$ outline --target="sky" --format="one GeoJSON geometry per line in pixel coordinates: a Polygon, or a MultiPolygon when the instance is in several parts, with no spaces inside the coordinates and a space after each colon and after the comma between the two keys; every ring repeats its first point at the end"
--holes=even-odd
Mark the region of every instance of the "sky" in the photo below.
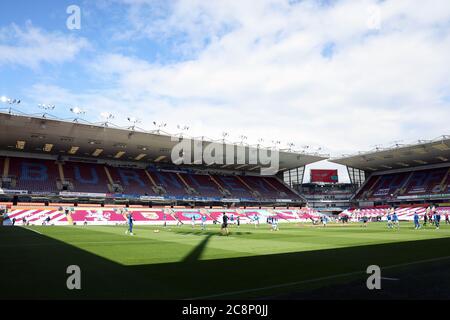
{"type": "MultiPolygon", "coordinates": [[[[20,110],[31,113],[40,112],[37,104],[53,104],[57,107],[51,113],[63,118],[73,117],[69,109],[76,106],[87,112],[83,117],[93,122],[101,121],[101,112],[112,112],[116,124],[125,125],[129,116],[139,119],[143,128],[154,129],[153,123],[167,123],[166,132],[178,133],[177,126],[189,126],[188,135],[221,138],[226,131],[230,141],[240,141],[240,136],[247,136],[246,143],[255,144],[262,138],[266,146],[280,140],[279,148],[287,148],[288,143],[293,143],[296,150],[320,151],[334,157],[398,143],[407,143],[422,139],[430,139],[449,133],[450,103],[450,0],[421,1],[331,0],[302,1],[286,0],[182,0],[178,1],[126,0],[67,1],[63,0],[1,0],[0,5],[0,95],[21,99],[20,110]],[[67,10],[72,4],[80,8],[80,28],[67,28],[73,12],[67,10]]],[[[338,167],[328,163],[318,163],[312,167],[338,167]]],[[[340,173],[345,174],[345,168],[339,167],[340,173]]]]}

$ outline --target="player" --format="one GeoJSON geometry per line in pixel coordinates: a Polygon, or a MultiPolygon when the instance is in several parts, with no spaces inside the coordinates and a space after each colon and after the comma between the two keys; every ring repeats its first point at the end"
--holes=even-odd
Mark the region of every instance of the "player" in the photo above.
{"type": "Polygon", "coordinates": [[[369,220],[367,216],[365,214],[362,219],[363,225],[361,225],[365,228],[367,227],[368,221],[369,220]]]}
{"type": "Polygon", "coordinates": [[[440,211],[436,210],[435,210],[434,220],[437,231],[438,229],[439,231],[440,225],[441,216],[440,211]]]}
{"type": "Polygon", "coordinates": [[[165,212],[163,212],[163,220],[164,222],[163,227],[166,228],[167,224],[167,217],[165,212]]]}
{"type": "Polygon", "coordinates": [[[50,222],[50,216],[48,216],[43,220],[42,225],[47,226],[50,222]]]}
{"type": "Polygon", "coordinates": [[[420,217],[418,213],[416,212],[418,211],[415,211],[414,216],[414,221],[415,229],[417,230],[421,228],[420,221],[420,217]]]}
{"type": "Polygon", "coordinates": [[[322,221],[323,227],[326,227],[328,222],[328,216],[324,215],[322,217],[322,221]]]}
{"type": "Polygon", "coordinates": [[[278,219],[276,217],[272,217],[271,219],[272,223],[271,221],[272,225],[272,231],[276,231],[280,230],[278,228],[278,219]]]}
{"type": "Polygon", "coordinates": [[[390,230],[392,227],[392,218],[390,210],[388,210],[387,217],[387,226],[390,230]]]}
{"type": "Polygon", "coordinates": [[[396,212],[394,210],[393,216],[392,214],[392,219],[393,227],[396,227],[398,230],[400,227],[398,216],[396,212]]]}
{"type": "Polygon", "coordinates": [[[446,224],[450,224],[449,216],[448,209],[445,213],[445,220],[446,224]]]}
{"type": "Polygon", "coordinates": [[[125,234],[129,234],[128,233],[132,236],[134,235],[133,230],[133,220],[134,220],[131,212],[128,212],[126,215],[128,225],[128,229],[125,232],[125,234]]]}
{"type": "Polygon", "coordinates": [[[191,227],[194,228],[195,226],[195,219],[196,221],[195,215],[192,215],[191,220],[191,227]]]}
{"type": "Polygon", "coordinates": [[[259,224],[259,216],[256,214],[253,219],[254,219],[254,223],[256,229],[259,224]]]}
{"type": "Polygon", "coordinates": [[[240,228],[240,218],[238,215],[236,219],[237,223],[237,228],[240,228]]]}
{"type": "Polygon", "coordinates": [[[87,223],[87,218],[85,218],[84,221],[84,226],[87,226],[88,222],[87,223]]]}
{"type": "Polygon", "coordinates": [[[436,209],[434,206],[432,207],[431,208],[431,209],[429,213],[429,221],[431,225],[434,224],[434,216],[436,209]]]}
{"type": "Polygon", "coordinates": [[[223,222],[221,226],[221,230],[222,234],[223,234],[225,230],[225,233],[228,237],[229,232],[228,227],[228,219],[229,219],[225,212],[224,211],[222,219],[223,221],[223,222]]]}
{"type": "Polygon", "coordinates": [[[425,210],[427,211],[424,213],[424,221],[423,226],[426,227],[428,221],[428,217],[429,207],[425,210]]]}
{"type": "Polygon", "coordinates": [[[204,230],[206,229],[206,222],[207,218],[206,215],[202,215],[201,220],[201,229],[204,230]]]}

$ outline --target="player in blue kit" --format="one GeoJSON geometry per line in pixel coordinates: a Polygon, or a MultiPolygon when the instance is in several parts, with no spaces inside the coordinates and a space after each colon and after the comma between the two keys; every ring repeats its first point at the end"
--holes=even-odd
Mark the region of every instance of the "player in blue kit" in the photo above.
{"type": "Polygon", "coordinates": [[[253,218],[254,220],[255,229],[259,224],[259,217],[256,213],[253,218]]]}
{"type": "Polygon", "coordinates": [[[441,211],[435,210],[434,220],[436,228],[437,229],[439,229],[440,225],[441,216],[440,212],[441,211]]]}
{"type": "Polygon", "coordinates": [[[399,220],[396,212],[394,210],[393,216],[392,214],[392,218],[393,226],[398,228],[397,229],[401,228],[400,227],[399,220]]]}
{"type": "Polygon", "coordinates": [[[322,221],[323,227],[326,227],[328,222],[328,217],[327,215],[323,215],[322,217],[322,221]]]}
{"type": "Polygon", "coordinates": [[[388,210],[387,217],[387,226],[388,228],[392,228],[392,217],[390,212],[388,210]]]}
{"type": "Polygon", "coordinates": [[[129,234],[128,233],[133,236],[133,220],[134,220],[131,212],[127,212],[126,216],[127,220],[128,228],[125,232],[125,234],[129,234]]]}
{"type": "Polygon", "coordinates": [[[416,230],[421,228],[420,221],[420,217],[418,213],[417,214],[417,210],[414,214],[414,222],[415,228],[416,230]]]}
{"type": "Polygon", "coordinates": [[[206,229],[206,222],[207,218],[206,215],[202,215],[201,220],[201,229],[204,230],[206,229]]]}

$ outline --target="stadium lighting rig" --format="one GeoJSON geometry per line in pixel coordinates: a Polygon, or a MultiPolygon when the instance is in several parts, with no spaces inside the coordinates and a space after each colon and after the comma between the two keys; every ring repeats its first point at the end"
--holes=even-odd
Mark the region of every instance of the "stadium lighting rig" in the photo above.
{"type": "Polygon", "coordinates": [[[240,140],[240,144],[243,145],[245,140],[249,139],[248,138],[248,137],[244,135],[240,135],[239,138],[240,140]]]}
{"type": "Polygon", "coordinates": [[[100,114],[101,118],[105,121],[101,124],[106,127],[107,127],[109,122],[109,120],[111,120],[115,118],[116,117],[112,114],[108,112],[103,112],[100,114]]]}
{"type": "Polygon", "coordinates": [[[392,141],[390,144],[397,148],[398,148],[404,145],[402,142],[404,141],[400,140],[395,140],[397,141],[392,141]]]}
{"type": "Polygon", "coordinates": [[[74,107],[69,109],[71,110],[70,111],[75,114],[77,115],[81,115],[87,113],[79,107],[74,107]]]}
{"type": "Polygon", "coordinates": [[[5,96],[1,96],[0,99],[0,100],[2,103],[6,103],[11,105],[16,104],[20,104],[21,102],[21,100],[19,99],[15,99],[9,98],[5,96]]]}
{"type": "Polygon", "coordinates": [[[180,137],[181,139],[183,136],[183,132],[187,132],[190,128],[189,126],[185,126],[177,125],[177,129],[182,131],[178,134],[180,137]]]}
{"type": "Polygon", "coordinates": [[[289,143],[287,143],[289,153],[290,151],[291,153],[293,146],[294,148],[295,144],[291,142],[289,143]]]}
{"type": "Polygon", "coordinates": [[[383,147],[382,145],[374,145],[373,147],[376,151],[380,151],[383,147]]]}
{"type": "Polygon", "coordinates": [[[160,134],[161,129],[167,126],[167,123],[159,123],[155,121],[153,121],[153,125],[157,128],[156,132],[158,133],[156,134],[160,134]]]}
{"type": "Polygon", "coordinates": [[[42,109],[43,111],[44,109],[44,112],[42,116],[44,118],[46,118],[47,112],[47,111],[52,110],[56,109],[55,108],[55,105],[51,104],[38,104],[38,108],[42,109]]]}
{"type": "Polygon", "coordinates": [[[38,104],[38,106],[40,109],[47,110],[53,110],[55,109],[55,105],[51,104],[38,104]]]}
{"type": "Polygon", "coordinates": [[[13,113],[12,112],[12,105],[17,105],[21,103],[21,100],[19,99],[12,99],[5,96],[1,96],[0,98],[0,102],[7,104],[9,104],[9,114],[13,113]]]}
{"type": "MultiPolygon", "coordinates": [[[[83,115],[87,113],[79,107],[71,107],[70,109],[70,113],[71,112],[78,116],[81,115],[83,115]]],[[[79,118],[77,117],[72,121],[74,122],[78,122],[79,118]]]]}
{"type": "Polygon", "coordinates": [[[302,151],[302,153],[306,153],[310,147],[309,145],[305,145],[301,147],[302,151]]]}
{"type": "Polygon", "coordinates": [[[320,155],[318,154],[322,151],[322,147],[319,147],[315,149],[314,152],[316,155],[320,155]]]}
{"type": "Polygon", "coordinates": [[[226,136],[227,138],[229,135],[229,133],[225,132],[222,133],[222,140],[224,145],[225,143],[226,136]]]}
{"type": "Polygon", "coordinates": [[[257,148],[259,149],[262,144],[264,141],[264,139],[260,138],[257,140],[257,148]]]}
{"type": "Polygon", "coordinates": [[[136,124],[141,123],[141,120],[134,117],[127,117],[127,121],[131,123],[132,125],[127,129],[132,130],[134,131],[136,126],[136,124]]]}

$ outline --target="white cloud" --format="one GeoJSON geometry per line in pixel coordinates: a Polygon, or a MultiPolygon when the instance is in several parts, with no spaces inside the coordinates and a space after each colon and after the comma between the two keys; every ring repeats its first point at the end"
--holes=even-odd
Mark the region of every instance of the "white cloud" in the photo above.
{"type": "Polygon", "coordinates": [[[46,63],[57,64],[73,60],[80,51],[90,45],[86,39],[64,34],[57,32],[47,32],[29,23],[23,28],[14,24],[0,29],[0,67],[7,65],[19,65],[34,69],[38,68],[41,64],[46,63]]]}
{"type": "Polygon", "coordinates": [[[189,124],[192,135],[220,137],[223,131],[229,132],[234,140],[241,134],[248,136],[251,144],[261,137],[269,144],[274,140],[295,143],[297,147],[304,145],[321,146],[333,155],[369,149],[374,145],[399,140],[411,141],[420,138],[430,138],[446,133],[450,111],[448,98],[444,99],[450,85],[450,36],[450,2],[442,0],[433,2],[433,6],[407,1],[384,2],[368,1],[340,1],[330,6],[319,6],[317,2],[305,1],[290,6],[287,1],[204,1],[186,0],[178,1],[152,15],[153,20],[147,16],[156,2],[126,0],[130,8],[128,17],[135,28],[128,33],[162,42],[165,36],[181,44],[184,52],[195,52],[195,56],[171,63],[162,63],[119,54],[104,53],[88,66],[94,78],[111,83],[108,89],[93,89],[78,96],[84,102],[102,111],[107,110],[123,115],[127,113],[142,119],[148,124],[155,120],[169,122],[169,130],[174,131],[177,124],[189,124]],[[380,9],[380,29],[376,31],[368,29],[369,9],[374,6],[380,9]],[[331,42],[335,44],[332,58],[326,59],[321,56],[323,46],[331,42]]]}

